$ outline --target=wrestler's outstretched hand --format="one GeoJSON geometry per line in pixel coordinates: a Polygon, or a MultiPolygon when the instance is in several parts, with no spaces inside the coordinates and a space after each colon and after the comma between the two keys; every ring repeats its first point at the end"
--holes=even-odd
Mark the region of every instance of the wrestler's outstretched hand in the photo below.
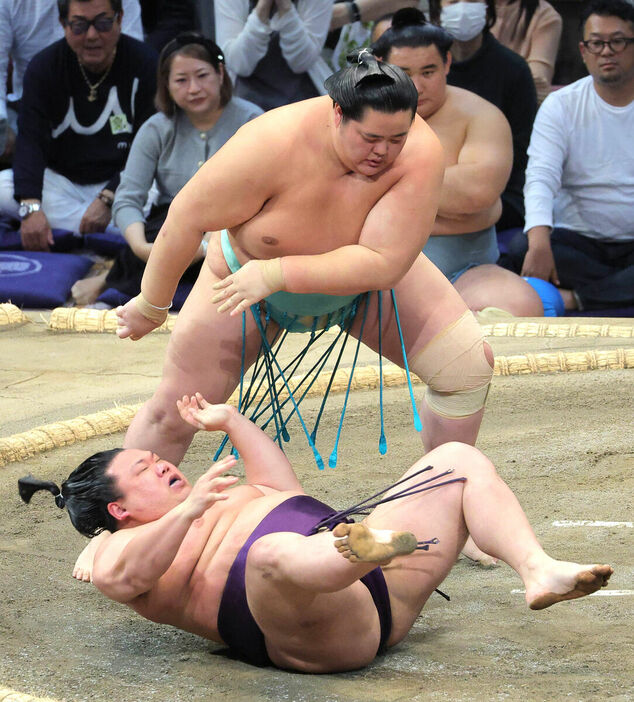
{"type": "Polygon", "coordinates": [[[273,293],[284,289],[284,282],[280,258],[265,260],[250,260],[236,272],[219,281],[213,285],[213,289],[219,291],[212,299],[212,303],[222,303],[218,308],[218,312],[230,311],[231,316],[237,315],[273,293]]]}
{"type": "Polygon", "coordinates": [[[199,392],[194,396],[184,395],[182,399],[177,401],[177,407],[182,419],[198,429],[209,431],[226,430],[227,425],[232,413],[236,411],[233,406],[220,404],[214,405],[207,402],[199,392]]]}
{"type": "Polygon", "coordinates": [[[119,338],[124,339],[129,337],[132,341],[138,340],[161,325],[159,323],[153,322],[141,314],[133,298],[123,306],[120,306],[115,309],[118,319],[118,326],[116,333],[119,338]]]}
{"type": "Polygon", "coordinates": [[[222,473],[234,467],[237,460],[232,454],[213,464],[194,484],[191,491],[183,503],[183,508],[190,518],[197,519],[215,502],[228,499],[228,495],[223,493],[225,489],[232,486],[240,479],[236,476],[223,476],[222,473]]]}

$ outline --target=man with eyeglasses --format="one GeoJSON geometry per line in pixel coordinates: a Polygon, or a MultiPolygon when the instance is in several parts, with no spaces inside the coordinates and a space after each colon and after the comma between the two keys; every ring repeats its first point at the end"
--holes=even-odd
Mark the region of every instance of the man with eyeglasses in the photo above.
{"type": "MultiPolygon", "coordinates": [[[[0,155],[8,162],[12,158],[17,128],[17,113],[22,93],[22,86],[24,74],[29,63],[33,56],[53,42],[63,37],[63,28],[59,22],[57,4],[49,0],[0,0],[0,46],[6,50],[0,51],[0,155]],[[7,95],[9,71],[11,65],[11,92],[7,95]]],[[[123,15],[122,32],[143,41],[143,27],[139,0],[122,0],[123,15]]]]}
{"type": "Polygon", "coordinates": [[[624,308],[634,305],[634,4],[629,0],[593,0],[582,12],[581,25],[583,32],[580,50],[589,75],[547,97],[536,118],[531,138],[525,188],[526,221],[524,231],[511,242],[509,258],[504,264],[522,274],[548,280],[559,286],[567,310],[592,310],[624,308]]]}
{"type": "Polygon", "coordinates": [[[83,234],[112,230],[110,206],[134,136],[143,122],[152,114],[156,80],[156,51],[144,43],[122,33],[122,0],[58,0],[58,16],[65,37],[35,54],[25,73],[18,122],[18,133],[12,169],[0,173],[0,212],[20,219],[22,246],[26,250],[48,251],[53,243],[52,228],[68,229],[83,234]]]}

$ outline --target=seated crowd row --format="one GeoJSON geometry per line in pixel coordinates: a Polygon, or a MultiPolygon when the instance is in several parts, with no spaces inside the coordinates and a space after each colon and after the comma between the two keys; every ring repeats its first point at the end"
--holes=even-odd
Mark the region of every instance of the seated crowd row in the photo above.
{"type": "MultiPolygon", "coordinates": [[[[551,85],[562,20],[545,0],[429,1],[429,24],[415,2],[362,0],[334,4],[329,0],[215,0],[217,43],[190,30],[158,43],[144,42],[138,4],[127,0],[58,0],[59,24],[65,35],[22,64],[14,59],[14,89],[21,89],[12,167],[0,172],[0,213],[18,221],[23,249],[46,252],[54,245],[53,229],[122,234],[126,243],[107,270],[77,282],[71,290],[75,304],[119,304],[139,293],[144,267],[171,202],[188,180],[243,124],[269,109],[324,94],[323,81],[352,46],[365,45],[378,57],[405,70],[419,92],[417,113],[429,124],[445,150],[446,168],[437,218],[424,252],[455,286],[473,311],[495,307],[517,316],[556,315],[568,310],[616,309],[634,306],[634,6],[627,0],[591,0],[582,11],[580,52],[590,75],[553,92],[551,85]]],[[[206,252],[205,238],[184,278],[193,283],[206,252]]],[[[0,124],[11,135],[0,103],[0,124]]]]}

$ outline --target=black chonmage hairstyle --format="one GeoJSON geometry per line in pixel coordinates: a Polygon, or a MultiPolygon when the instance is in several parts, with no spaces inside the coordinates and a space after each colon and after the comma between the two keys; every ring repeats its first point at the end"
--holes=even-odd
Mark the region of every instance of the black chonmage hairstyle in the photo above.
{"type": "Polygon", "coordinates": [[[409,109],[413,119],[416,113],[418,96],[417,91],[410,78],[399,68],[378,60],[368,49],[360,49],[348,55],[347,60],[351,65],[337,72],[328,78],[324,84],[332,101],[340,106],[344,119],[361,120],[367,107],[389,114],[409,109]]]}
{"type": "Polygon", "coordinates": [[[448,52],[453,42],[453,36],[444,29],[436,25],[427,23],[425,16],[421,11],[415,8],[404,8],[393,14],[391,27],[384,32],[370,48],[373,54],[383,60],[388,61],[391,50],[395,47],[420,47],[435,46],[444,62],[446,62],[448,52]]]}
{"type": "Polygon", "coordinates": [[[123,497],[116,488],[114,479],[106,472],[115,456],[124,449],[113,449],[94,454],[79,465],[62,484],[61,489],[53,482],[39,480],[29,475],[18,480],[19,495],[25,503],[29,503],[34,493],[40,490],[46,490],[55,496],[55,504],[62,509],[66,506],[73,526],[84,536],[93,537],[105,530],[116,531],[118,527],[117,520],[108,512],[107,505],[123,497]]]}

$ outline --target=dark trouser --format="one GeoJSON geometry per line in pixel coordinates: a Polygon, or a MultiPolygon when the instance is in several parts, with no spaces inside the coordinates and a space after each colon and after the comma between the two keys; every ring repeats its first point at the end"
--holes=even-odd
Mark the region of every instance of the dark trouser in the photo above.
{"type": "MultiPolygon", "coordinates": [[[[134,297],[140,293],[141,287],[141,282],[144,272],[146,263],[135,255],[130,247],[126,246],[117,256],[106,278],[106,288],[113,288],[130,297],[134,297]]],[[[158,235],[167,215],[169,204],[154,206],[149,214],[145,227],[145,237],[148,242],[153,243],[158,235]]],[[[195,283],[203,261],[199,261],[190,265],[182,276],[181,281],[195,283]]]]}
{"type": "MultiPolygon", "coordinates": [[[[629,306],[634,304],[634,241],[606,242],[581,235],[571,230],[555,228],[551,235],[551,244],[561,288],[575,291],[583,309],[590,310],[629,306]]],[[[508,248],[508,254],[502,256],[499,264],[519,274],[527,251],[527,236],[520,232],[511,241],[508,248]]]]}

